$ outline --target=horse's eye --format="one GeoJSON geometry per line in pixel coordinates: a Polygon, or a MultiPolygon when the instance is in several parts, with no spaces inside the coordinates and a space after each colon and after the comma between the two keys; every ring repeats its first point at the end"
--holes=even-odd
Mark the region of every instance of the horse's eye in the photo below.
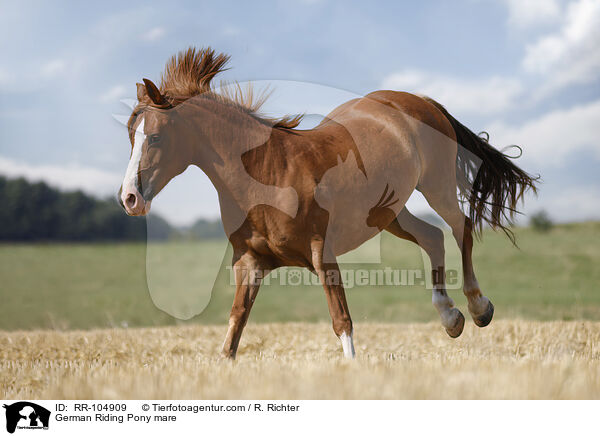
{"type": "Polygon", "coordinates": [[[148,144],[151,145],[158,143],[160,139],[160,136],[157,134],[153,134],[148,137],[148,144]]]}

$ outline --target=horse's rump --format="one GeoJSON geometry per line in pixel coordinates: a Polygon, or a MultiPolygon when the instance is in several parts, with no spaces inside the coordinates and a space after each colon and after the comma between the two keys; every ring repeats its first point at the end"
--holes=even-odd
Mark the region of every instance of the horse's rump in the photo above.
{"type": "Polygon", "coordinates": [[[479,233],[484,223],[488,224],[493,228],[499,228],[505,232],[514,244],[514,236],[509,228],[513,221],[517,205],[527,190],[531,189],[535,194],[537,177],[533,177],[510,161],[509,157],[489,144],[487,134],[485,138],[476,134],[457,120],[438,102],[428,97],[421,97],[432,104],[444,114],[454,129],[457,143],[465,149],[459,147],[456,164],[457,168],[457,183],[462,201],[469,205],[469,218],[473,225],[473,229],[479,233]]]}

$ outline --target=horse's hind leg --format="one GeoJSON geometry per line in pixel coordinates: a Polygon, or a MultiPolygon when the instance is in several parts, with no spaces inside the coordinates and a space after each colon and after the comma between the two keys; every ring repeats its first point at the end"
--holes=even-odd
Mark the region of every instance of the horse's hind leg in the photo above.
{"type": "Polygon", "coordinates": [[[474,272],[472,260],[473,236],[472,238],[473,225],[460,209],[457,196],[454,160],[449,160],[452,164],[452,169],[448,171],[440,171],[436,176],[426,179],[419,185],[418,189],[425,197],[430,205],[444,220],[451,228],[454,237],[461,251],[464,280],[463,290],[468,302],[468,309],[476,325],[483,327],[490,323],[495,309],[489,299],[482,294],[474,272]]]}
{"type": "Polygon", "coordinates": [[[485,327],[491,322],[494,312],[494,307],[490,300],[482,294],[474,272],[472,260],[473,235],[473,227],[469,218],[464,217],[464,229],[462,241],[463,241],[461,250],[464,279],[464,292],[467,298],[469,311],[476,325],[480,327],[485,327]]]}
{"type": "Polygon", "coordinates": [[[459,336],[463,331],[465,319],[461,312],[454,306],[454,302],[448,295],[445,288],[445,265],[444,235],[440,229],[413,216],[407,209],[403,208],[397,218],[385,229],[398,237],[415,243],[425,250],[431,260],[433,286],[432,295],[432,303],[439,313],[441,321],[449,336],[454,338],[459,336]]]}

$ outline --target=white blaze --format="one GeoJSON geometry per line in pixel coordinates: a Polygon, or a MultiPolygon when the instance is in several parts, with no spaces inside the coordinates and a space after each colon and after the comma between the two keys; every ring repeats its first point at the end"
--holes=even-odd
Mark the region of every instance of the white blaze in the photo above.
{"type": "Polygon", "coordinates": [[[126,201],[127,194],[133,191],[137,191],[136,183],[138,175],[139,167],[142,154],[142,147],[146,137],[144,133],[144,119],[142,118],[136,130],[134,140],[134,144],[130,160],[126,172],[122,186],[123,187],[121,196],[122,202],[126,201]]]}

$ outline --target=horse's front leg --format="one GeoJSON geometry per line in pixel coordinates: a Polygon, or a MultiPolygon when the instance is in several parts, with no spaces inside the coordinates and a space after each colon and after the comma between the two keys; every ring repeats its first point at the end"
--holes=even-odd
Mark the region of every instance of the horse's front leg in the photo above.
{"type": "MultiPolygon", "coordinates": [[[[334,331],[340,340],[343,350],[344,356],[348,358],[355,358],[355,352],[353,342],[353,329],[352,322],[347,304],[341,274],[337,262],[323,262],[323,257],[324,241],[320,237],[311,241],[312,261],[313,267],[321,282],[324,288],[334,331]]],[[[333,254],[330,259],[334,259],[333,254]]]]}
{"type": "Polygon", "coordinates": [[[235,262],[233,266],[236,284],[236,291],[233,304],[230,315],[229,326],[223,346],[222,352],[222,356],[231,359],[235,358],[240,339],[251,309],[258,292],[262,278],[269,272],[265,270],[260,269],[260,264],[256,258],[249,253],[246,253],[235,262]]]}

